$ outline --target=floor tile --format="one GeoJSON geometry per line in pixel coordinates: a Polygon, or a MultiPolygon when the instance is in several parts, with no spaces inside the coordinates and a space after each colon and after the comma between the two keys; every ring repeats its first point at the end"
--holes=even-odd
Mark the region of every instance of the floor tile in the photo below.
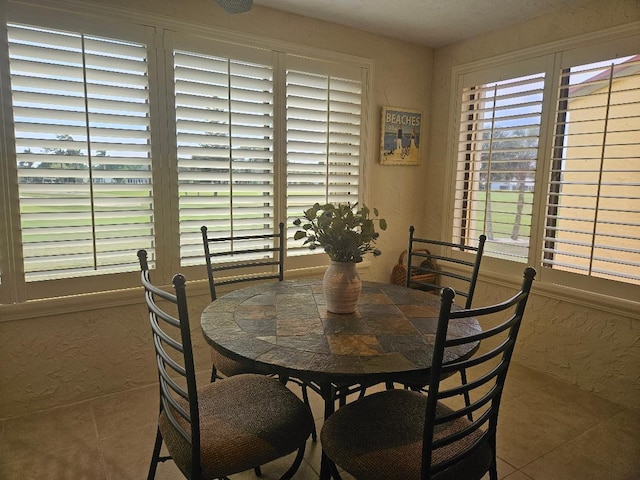
{"type": "MultiPolygon", "coordinates": [[[[635,480],[640,477],[640,411],[623,407],[561,381],[517,364],[512,364],[503,397],[498,430],[498,475],[501,480],[558,480],[579,479],[635,480]]],[[[146,478],[155,438],[157,419],[157,386],[149,386],[99,398],[91,401],[0,421],[0,479],[5,480],[25,480],[45,478],[49,480],[136,480],[146,478]]],[[[294,479],[301,480],[318,480],[321,450],[321,443],[308,440],[303,462],[294,479]]],[[[265,480],[274,479],[287,469],[293,459],[291,455],[262,467],[265,480]]],[[[319,435],[323,423],[324,403],[315,392],[309,391],[309,398],[319,435]]],[[[182,475],[172,461],[158,465],[156,480],[180,479],[182,475]]],[[[254,471],[232,475],[233,480],[255,480],[254,471]]],[[[198,373],[198,384],[208,383],[209,371],[198,373]]],[[[367,394],[386,389],[383,384],[367,389],[367,394]]],[[[291,390],[301,397],[300,386],[290,383],[291,390]]],[[[353,480],[351,476],[344,474],[344,480],[353,480]]],[[[350,403],[356,396],[349,396],[350,403]]]]}
{"type": "Polygon", "coordinates": [[[498,456],[518,469],[526,465],[580,435],[600,422],[601,418],[592,412],[580,409],[570,402],[540,391],[533,391],[520,394],[502,403],[499,416],[497,443],[498,456]]]}
{"type": "MultiPolygon", "coordinates": [[[[282,475],[291,465],[295,457],[295,452],[287,456],[269,463],[265,465],[261,466],[262,475],[259,480],[272,480],[279,479],[282,475]]],[[[294,477],[297,480],[318,480],[318,474],[308,463],[303,461],[294,477]]],[[[233,475],[232,474],[229,478],[233,480],[256,480],[257,478],[252,470],[233,475]]]]}
{"type": "Polygon", "coordinates": [[[34,479],[45,478],[53,480],[82,479],[104,479],[105,475],[97,442],[97,435],[90,407],[87,402],[4,420],[4,432],[0,438],[0,479],[34,479]]]}
{"type": "Polygon", "coordinates": [[[579,478],[583,480],[598,480],[604,478],[608,480],[634,480],[640,478],[640,438],[637,433],[640,429],[640,411],[629,409],[619,413],[612,418],[602,422],[576,438],[555,449],[532,463],[522,468],[523,472],[536,479],[558,480],[572,478],[579,478]]]}
{"type": "Polygon", "coordinates": [[[498,456],[497,461],[497,465],[498,477],[501,479],[506,477],[515,471],[515,468],[500,458],[498,456]]]}
{"type": "Polygon", "coordinates": [[[116,394],[105,396],[95,400],[90,403],[95,418],[97,431],[100,438],[121,435],[137,429],[150,426],[153,430],[157,424],[159,404],[158,385],[153,385],[147,387],[139,388],[116,394]]]}
{"type": "MultiPolygon", "coordinates": [[[[111,435],[101,439],[100,443],[107,480],[134,480],[146,478],[149,468],[152,455],[156,432],[156,426],[152,425],[141,428],[127,430],[121,435],[111,435]]],[[[179,479],[183,478],[179,470],[171,460],[159,464],[156,475],[156,480],[172,479],[179,479]]],[[[167,453],[163,450],[163,454],[167,453]]]]}
{"type": "Polygon", "coordinates": [[[531,393],[535,392],[544,393],[561,401],[570,403],[589,414],[599,418],[608,418],[622,410],[622,406],[589,392],[580,389],[576,386],[516,363],[512,362],[505,386],[505,393],[512,393],[516,395],[523,393],[531,393]]]}
{"type": "Polygon", "coordinates": [[[60,453],[50,453],[35,457],[28,461],[19,461],[0,464],[0,478],[8,480],[38,480],[42,479],[53,480],[106,480],[105,473],[97,451],[88,452],[71,447],[64,456],[60,453]]]}
{"type": "Polygon", "coordinates": [[[505,477],[500,477],[501,479],[504,478],[504,480],[536,480],[523,473],[522,471],[516,471],[512,473],[505,477]]]}

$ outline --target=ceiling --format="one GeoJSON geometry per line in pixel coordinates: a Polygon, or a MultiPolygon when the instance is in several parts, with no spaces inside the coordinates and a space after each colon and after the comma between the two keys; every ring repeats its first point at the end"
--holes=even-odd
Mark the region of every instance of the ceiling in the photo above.
{"type": "Polygon", "coordinates": [[[539,16],[589,3],[593,0],[254,0],[254,4],[304,16],[327,21],[435,48],[443,46],[526,21],[539,16]]]}

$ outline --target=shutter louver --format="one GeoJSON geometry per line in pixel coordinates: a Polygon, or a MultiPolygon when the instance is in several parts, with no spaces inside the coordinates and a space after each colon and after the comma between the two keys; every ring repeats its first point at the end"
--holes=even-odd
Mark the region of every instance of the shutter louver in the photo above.
{"type": "MultiPolygon", "coordinates": [[[[314,203],[357,203],[359,194],[360,141],[362,106],[362,81],[344,79],[288,69],[286,79],[287,110],[287,225],[289,225],[314,203]]],[[[298,241],[293,241],[295,227],[289,227],[288,232],[288,255],[314,254],[298,241]]]]}
{"type": "Polygon", "coordinates": [[[543,256],[543,265],[550,268],[604,278],[640,284],[640,55],[622,59],[568,68],[563,70],[560,82],[547,209],[543,256]]]}
{"type": "Polygon", "coordinates": [[[13,99],[25,276],[27,281],[74,277],[135,270],[137,266],[131,252],[144,247],[153,255],[154,235],[146,46],[131,42],[41,28],[10,24],[8,29],[11,84],[13,99]]]}
{"type": "Polygon", "coordinates": [[[248,234],[274,233],[275,223],[273,132],[273,66],[179,50],[174,52],[175,95],[180,219],[180,246],[181,266],[202,264],[203,249],[200,229],[204,224],[208,227],[210,237],[248,234]]]}
{"type": "Polygon", "coordinates": [[[475,245],[480,234],[488,235],[485,250],[486,255],[523,262],[528,260],[534,186],[541,115],[544,74],[537,74],[493,83],[464,88],[463,93],[458,148],[458,158],[454,216],[454,238],[462,244],[475,245]]]}

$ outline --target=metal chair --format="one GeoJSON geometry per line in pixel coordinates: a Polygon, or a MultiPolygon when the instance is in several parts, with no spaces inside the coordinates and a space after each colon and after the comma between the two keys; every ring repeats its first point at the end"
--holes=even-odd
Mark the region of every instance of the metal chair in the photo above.
{"type": "MultiPolygon", "coordinates": [[[[415,237],[415,228],[412,224],[409,228],[409,237],[407,255],[406,286],[417,289],[438,293],[442,291],[442,283],[450,281],[459,283],[460,287],[454,290],[457,295],[466,298],[464,309],[471,308],[486,239],[486,235],[481,235],[478,239],[477,246],[463,246],[456,243],[415,237]],[[454,249],[475,253],[473,260],[465,260],[452,256],[449,252],[454,249]],[[470,274],[466,274],[458,267],[470,268],[470,274]],[[415,265],[419,261],[421,265],[415,265]]],[[[399,380],[405,387],[417,391],[424,390],[429,378],[423,375],[409,375],[399,380]]],[[[466,383],[466,372],[461,369],[460,374],[462,383],[466,383]]],[[[388,390],[394,387],[389,381],[387,385],[388,390]]]]}
{"type": "MultiPolygon", "coordinates": [[[[216,287],[226,285],[249,282],[269,280],[277,280],[282,281],[284,277],[284,223],[280,222],[277,233],[269,232],[257,234],[218,237],[210,236],[207,226],[201,226],[203,245],[209,283],[211,300],[215,301],[217,297],[216,287]],[[224,276],[234,272],[236,275],[224,276]]],[[[212,366],[211,381],[244,373],[265,373],[254,369],[250,366],[231,359],[212,348],[211,352],[212,366]]],[[[304,404],[309,404],[307,384],[297,379],[287,378],[282,381],[291,381],[301,386],[304,404]]],[[[314,427],[312,434],[313,441],[317,441],[317,435],[314,427]]]]}
{"type": "Polygon", "coordinates": [[[440,292],[444,283],[460,283],[466,288],[454,288],[456,295],[466,298],[464,308],[471,308],[486,239],[486,235],[481,235],[478,239],[477,246],[462,245],[457,243],[415,237],[415,228],[412,224],[409,228],[409,238],[407,254],[406,287],[430,291],[440,292]],[[476,254],[473,260],[465,260],[452,256],[449,252],[453,249],[476,254]],[[459,267],[465,267],[471,270],[470,274],[462,273],[459,267]]]}
{"type": "Polygon", "coordinates": [[[336,464],[354,477],[372,480],[430,480],[479,480],[488,472],[492,480],[497,480],[496,455],[496,438],[499,408],[504,384],[531,287],[536,271],[527,267],[521,289],[516,295],[503,302],[492,306],[454,311],[450,310],[456,293],[448,287],[443,290],[429,380],[428,396],[409,390],[388,390],[365,397],[339,409],[325,421],[321,434],[321,442],[334,478],[340,479],[336,464]],[[457,319],[475,317],[482,325],[486,320],[490,326],[475,334],[451,340],[447,340],[447,329],[456,327],[457,319]],[[463,346],[478,348],[475,354],[464,360],[447,361],[447,351],[463,346]],[[470,381],[465,384],[448,387],[443,378],[463,368],[470,373],[470,381]],[[472,399],[468,406],[462,398],[466,393],[472,399]]]}
{"type": "Polygon", "coordinates": [[[300,466],[304,454],[306,442],[313,428],[313,418],[308,407],[278,380],[261,375],[242,374],[197,388],[195,376],[184,275],[178,274],[173,277],[174,295],[151,284],[146,250],[139,250],[138,255],[155,350],[159,378],[160,406],[157,433],[148,478],[154,480],[158,463],[172,459],[187,479],[226,479],[228,475],[254,468],[279,458],[298,450],[294,462],[281,478],[290,480],[300,466]],[[170,456],[159,456],[164,441],[170,456]],[[177,311],[177,314],[168,313],[165,306],[177,311]],[[161,307],[157,301],[164,300],[161,307]]]}
{"type": "Polygon", "coordinates": [[[216,286],[253,281],[275,279],[282,281],[284,277],[284,223],[280,222],[277,233],[271,232],[259,234],[217,237],[210,237],[207,226],[201,226],[204,251],[210,290],[211,300],[213,301],[217,299],[216,286]],[[239,272],[236,276],[221,278],[216,277],[220,272],[239,272]]]}
{"type": "MultiPolygon", "coordinates": [[[[277,233],[273,232],[238,236],[210,237],[207,226],[201,226],[204,253],[210,290],[211,301],[215,301],[217,297],[216,286],[220,286],[245,282],[276,279],[280,281],[284,280],[284,224],[280,222],[277,233]],[[236,276],[219,277],[218,274],[228,274],[236,271],[236,276]]],[[[212,368],[211,381],[221,378],[227,377],[242,373],[259,373],[250,367],[230,359],[211,348],[212,368]]]]}

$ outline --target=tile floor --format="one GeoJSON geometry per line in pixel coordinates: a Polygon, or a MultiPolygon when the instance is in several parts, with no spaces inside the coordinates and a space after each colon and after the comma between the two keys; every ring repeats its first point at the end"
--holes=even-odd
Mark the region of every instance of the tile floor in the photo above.
{"type": "MultiPolygon", "coordinates": [[[[640,411],[623,407],[517,364],[512,364],[503,398],[498,436],[499,475],[501,479],[516,480],[624,480],[640,480],[640,411]]],[[[47,479],[52,480],[137,480],[146,478],[155,433],[157,401],[157,387],[150,386],[25,416],[0,420],[0,479],[7,480],[47,479]]],[[[309,441],[304,461],[295,478],[302,480],[317,480],[321,445],[309,441]]],[[[168,462],[160,465],[156,479],[161,480],[182,478],[176,467],[168,462]]],[[[263,467],[264,479],[273,479],[286,468],[287,459],[263,467]]],[[[311,399],[319,430],[322,422],[322,406],[319,398],[311,399]]],[[[235,479],[256,479],[252,471],[231,477],[235,479]]],[[[208,375],[202,374],[202,381],[206,381],[208,375]]]]}

